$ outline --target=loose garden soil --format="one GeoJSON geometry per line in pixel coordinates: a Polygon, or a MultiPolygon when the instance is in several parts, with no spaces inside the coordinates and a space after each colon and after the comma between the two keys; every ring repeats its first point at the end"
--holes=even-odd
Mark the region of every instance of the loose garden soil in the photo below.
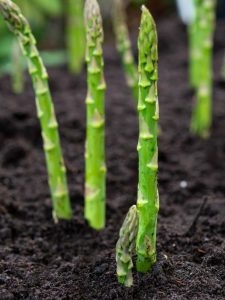
{"type": "Polygon", "coordinates": [[[138,133],[137,116],[132,98],[126,85],[118,56],[112,43],[106,46],[105,53],[106,78],[108,87],[107,94],[106,146],[108,171],[107,190],[107,228],[99,232],[90,229],[83,218],[84,152],[85,126],[85,106],[84,102],[86,93],[85,70],[79,78],[69,75],[65,67],[50,69],[50,84],[59,122],[63,150],[66,163],[74,215],[72,222],[61,222],[56,225],[52,221],[51,206],[39,125],[36,115],[34,98],[29,78],[27,79],[25,92],[18,96],[12,93],[8,76],[0,80],[0,264],[0,299],[30,299],[34,300],[45,299],[113,299],[225,299],[225,104],[225,88],[220,79],[220,69],[225,47],[225,24],[218,23],[215,45],[215,73],[214,122],[210,139],[202,140],[188,133],[193,95],[188,84],[187,62],[188,60],[186,30],[175,17],[168,17],[158,21],[160,59],[159,68],[159,94],[161,118],[161,133],[159,139],[159,190],[161,205],[158,223],[158,262],[149,274],[138,274],[134,271],[134,287],[127,289],[117,283],[115,257],[115,247],[120,227],[129,207],[136,202],[137,182],[137,155],[136,148],[138,133]]]}

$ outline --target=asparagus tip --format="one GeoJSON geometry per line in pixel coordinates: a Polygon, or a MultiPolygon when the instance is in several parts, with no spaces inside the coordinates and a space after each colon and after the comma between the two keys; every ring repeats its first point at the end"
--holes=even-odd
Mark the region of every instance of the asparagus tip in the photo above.
{"type": "Polygon", "coordinates": [[[101,17],[99,5],[97,1],[98,0],[86,0],[85,5],[84,13],[85,17],[85,22],[87,26],[87,23],[95,17],[100,24],[101,20],[101,17]]]}

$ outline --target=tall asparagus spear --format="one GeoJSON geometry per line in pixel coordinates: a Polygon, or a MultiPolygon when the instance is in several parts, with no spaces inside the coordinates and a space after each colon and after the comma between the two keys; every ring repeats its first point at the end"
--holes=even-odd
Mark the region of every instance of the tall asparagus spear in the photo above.
{"type": "Polygon", "coordinates": [[[86,150],[85,159],[86,168],[85,169],[85,217],[93,228],[100,229],[105,226],[105,214],[106,180],[105,149],[104,138],[105,118],[105,107],[104,100],[106,87],[104,77],[104,66],[102,45],[103,41],[103,35],[102,20],[99,6],[96,0],[86,0],[85,7],[85,17],[87,42],[86,57],[87,65],[88,91],[86,100],[87,112],[86,150]]]}
{"type": "Polygon", "coordinates": [[[37,111],[41,126],[44,148],[48,171],[49,179],[49,183],[51,191],[53,203],[53,216],[55,220],[60,219],[71,219],[71,211],[66,178],[66,172],[62,156],[58,131],[58,125],[56,119],[48,83],[48,75],[36,47],[36,42],[29,25],[26,19],[25,19],[17,5],[10,0],[0,0],[0,10],[4,17],[4,18],[10,29],[16,36],[22,49],[24,55],[27,57],[29,72],[32,78],[34,90],[35,90],[37,111]]]}
{"type": "Polygon", "coordinates": [[[67,0],[67,37],[68,56],[69,60],[69,67],[71,72],[76,74],[80,72],[83,65],[85,53],[85,30],[83,16],[84,0],[67,0]]]}
{"type": "Polygon", "coordinates": [[[192,132],[202,137],[208,137],[212,121],[212,58],[213,36],[215,25],[215,14],[216,0],[195,0],[196,14],[196,19],[192,25],[191,34],[193,35],[191,45],[192,48],[191,53],[191,81],[197,93],[195,106],[193,110],[191,125],[192,132]]]}
{"type": "Polygon", "coordinates": [[[123,67],[126,77],[128,85],[132,92],[135,101],[138,102],[138,72],[132,52],[130,39],[128,30],[126,22],[126,14],[123,0],[113,0],[113,25],[116,38],[117,48],[120,54],[123,65],[123,67]]]}
{"type": "Polygon", "coordinates": [[[137,256],[137,270],[141,272],[147,272],[156,261],[156,240],[157,218],[159,206],[159,202],[157,186],[158,160],[157,133],[157,126],[159,117],[158,94],[157,90],[158,70],[157,61],[158,63],[158,47],[156,27],[153,18],[146,7],[142,5],[142,15],[138,42],[139,56],[139,100],[138,104],[139,118],[139,140],[137,149],[139,154],[139,175],[138,196],[137,205],[139,220],[139,226],[136,244],[137,256]]]}
{"type": "Polygon", "coordinates": [[[193,20],[189,23],[188,32],[189,30],[190,58],[190,81],[193,87],[197,89],[199,81],[201,80],[199,72],[201,72],[201,68],[199,66],[200,61],[205,54],[205,52],[208,52],[210,58],[212,54],[212,42],[215,25],[215,14],[216,0],[192,0],[194,7],[194,16],[193,20]],[[210,45],[207,45],[207,41],[210,45]]]}

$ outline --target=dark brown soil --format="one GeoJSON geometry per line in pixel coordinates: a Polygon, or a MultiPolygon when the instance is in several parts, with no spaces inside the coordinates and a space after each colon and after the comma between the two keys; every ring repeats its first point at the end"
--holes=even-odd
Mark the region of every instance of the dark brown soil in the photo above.
{"type": "Polygon", "coordinates": [[[85,72],[79,77],[70,76],[65,68],[50,70],[50,82],[59,122],[68,174],[74,213],[74,220],[56,225],[52,222],[50,200],[39,125],[35,112],[34,96],[28,80],[25,93],[18,97],[11,93],[9,78],[0,79],[0,282],[0,299],[30,299],[34,300],[49,299],[113,299],[225,299],[225,138],[224,134],[225,122],[225,89],[220,83],[220,68],[225,46],[225,24],[219,24],[216,39],[215,64],[215,81],[214,122],[211,138],[205,142],[189,134],[189,126],[192,98],[192,93],[188,85],[187,66],[187,46],[185,30],[177,20],[171,17],[158,22],[160,54],[160,73],[159,91],[161,111],[161,124],[162,132],[159,139],[160,160],[159,187],[161,206],[158,231],[158,263],[149,274],[134,274],[134,288],[127,289],[117,283],[114,251],[119,229],[129,207],[136,202],[137,178],[137,156],[136,149],[138,130],[135,108],[125,82],[116,51],[110,45],[106,47],[106,77],[108,86],[107,99],[107,161],[108,167],[107,226],[105,230],[97,232],[89,228],[83,218],[83,191],[85,120],[85,109],[84,102],[86,91],[85,72]],[[182,188],[182,181],[187,181],[187,188],[182,188]],[[205,198],[207,200],[205,207],[200,209],[205,198]]]}

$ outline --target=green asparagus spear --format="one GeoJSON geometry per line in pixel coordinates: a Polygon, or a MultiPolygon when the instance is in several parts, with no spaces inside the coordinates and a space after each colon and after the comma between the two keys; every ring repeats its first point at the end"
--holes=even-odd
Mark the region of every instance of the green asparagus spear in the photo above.
{"type": "Polygon", "coordinates": [[[138,104],[139,118],[139,140],[137,149],[139,154],[139,175],[138,196],[137,205],[139,221],[139,226],[136,244],[137,258],[137,270],[141,272],[147,272],[156,261],[156,240],[157,218],[159,206],[159,201],[157,185],[158,161],[157,132],[157,127],[159,116],[158,94],[157,90],[158,70],[158,47],[156,27],[153,18],[146,7],[142,5],[142,15],[138,42],[139,56],[139,100],[138,104]]]}
{"type": "Polygon", "coordinates": [[[123,0],[114,0],[113,7],[113,24],[116,40],[117,48],[120,54],[123,65],[123,67],[126,77],[127,83],[131,90],[135,101],[138,102],[138,72],[132,52],[130,39],[128,30],[126,22],[126,14],[123,0]]]}
{"type": "Polygon", "coordinates": [[[84,60],[85,52],[85,29],[83,17],[84,0],[67,0],[67,23],[68,21],[67,28],[67,43],[68,51],[69,67],[71,72],[76,74],[80,72],[82,68],[84,60]]]}
{"type": "Polygon", "coordinates": [[[16,39],[13,41],[12,48],[12,59],[13,67],[11,71],[11,75],[12,85],[13,90],[16,94],[20,94],[23,92],[24,88],[24,77],[23,62],[23,58],[20,47],[16,39]]]}
{"type": "Polygon", "coordinates": [[[103,43],[103,35],[102,20],[99,6],[96,0],[86,0],[85,7],[85,16],[87,43],[86,55],[87,67],[87,71],[88,91],[86,100],[87,114],[86,148],[85,159],[85,217],[88,221],[91,227],[98,229],[104,228],[105,224],[105,208],[106,186],[105,144],[105,102],[105,91],[106,87],[104,77],[104,65],[102,45],[103,43]]]}
{"type": "Polygon", "coordinates": [[[128,213],[120,230],[119,239],[116,246],[116,255],[117,269],[117,273],[118,281],[128,287],[132,286],[133,282],[132,272],[133,264],[132,257],[135,253],[135,245],[138,226],[138,218],[136,205],[134,205],[129,209],[128,213]]]}
{"type": "Polygon", "coordinates": [[[58,125],[56,119],[53,105],[49,89],[47,73],[36,47],[36,42],[29,25],[26,19],[25,19],[17,5],[10,0],[0,0],[0,10],[4,17],[4,18],[10,29],[16,36],[22,49],[24,55],[27,59],[28,63],[29,72],[32,78],[34,90],[35,90],[37,111],[40,121],[47,165],[49,178],[49,183],[51,191],[53,203],[53,216],[55,220],[60,219],[71,219],[71,214],[70,201],[69,201],[65,167],[62,156],[58,131],[58,125]]]}
{"type": "Polygon", "coordinates": [[[191,26],[193,27],[192,32],[193,37],[191,43],[192,50],[191,51],[191,81],[196,91],[196,103],[193,111],[191,125],[191,131],[196,134],[204,138],[208,137],[212,121],[212,84],[213,86],[212,77],[212,58],[213,36],[215,25],[215,14],[216,0],[195,0],[196,14],[195,21],[191,26]]]}

